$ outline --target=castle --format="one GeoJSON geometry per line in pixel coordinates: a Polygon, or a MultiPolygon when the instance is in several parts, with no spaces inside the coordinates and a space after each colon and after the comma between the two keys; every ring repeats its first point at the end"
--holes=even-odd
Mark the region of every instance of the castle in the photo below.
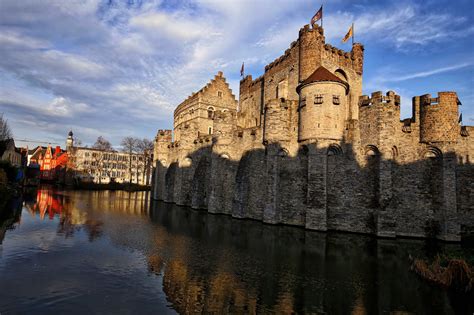
{"type": "Polygon", "coordinates": [[[159,130],[155,139],[154,160],[153,198],[240,218],[249,218],[272,224],[288,224],[321,231],[334,230],[375,234],[381,237],[432,237],[457,242],[474,231],[474,168],[471,160],[474,153],[473,137],[474,127],[460,125],[458,108],[461,104],[455,92],[439,92],[437,96],[425,95],[413,97],[412,118],[400,121],[400,97],[394,92],[375,92],[370,96],[362,95],[362,80],[364,56],[364,46],[356,42],[349,53],[326,44],[323,29],[316,25],[311,29],[307,24],[299,32],[299,36],[281,56],[265,67],[265,73],[256,79],[249,75],[241,79],[239,103],[235,98],[221,71],[204,87],[181,103],[174,112],[174,140],[172,130],[159,130]]]}

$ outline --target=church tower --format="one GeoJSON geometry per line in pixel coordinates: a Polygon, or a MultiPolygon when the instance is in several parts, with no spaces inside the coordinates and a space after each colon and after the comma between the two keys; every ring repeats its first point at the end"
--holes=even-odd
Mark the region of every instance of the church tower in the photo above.
{"type": "Polygon", "coordinates": [[[69,153],[70,152],[74,145],[73,133],[71,129],[68,134],[68,135],[66,143],[66,149],[69,153]]]}

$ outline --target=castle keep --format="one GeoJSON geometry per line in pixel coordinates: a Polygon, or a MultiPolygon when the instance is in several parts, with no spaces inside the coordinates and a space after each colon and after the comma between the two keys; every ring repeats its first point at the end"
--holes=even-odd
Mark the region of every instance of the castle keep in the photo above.
{"type": "Polygon", "coordinates": [[[325,43],[323,29],[316,25],[313,29],[306,25],[283,55],[265,67],[264,75],[255,79],[248,75],[241,80],[239,103],[235,99],[222,73],[218,73],[206,86],[179,105],[174,114],[174,140],[172,130],[159,130],[155,140],[155,164],[153,198],[240,218],[250,218],[273,224],[288,224],[321,231],[334,230],[369,233],[384,237],[408,236],[419,237],[434,237],[455,242],[474,231],[474,168],[472,164],[474,127],[460,125],[458,121],[460,102],[455,92],[440,92],[436,94],[413,97],[413,113],[411,118],[400,121],[400,97],[393,91],[373,93],[369,96],[362,95],[364,47],[355,42],[348,53],[325,43]]]}

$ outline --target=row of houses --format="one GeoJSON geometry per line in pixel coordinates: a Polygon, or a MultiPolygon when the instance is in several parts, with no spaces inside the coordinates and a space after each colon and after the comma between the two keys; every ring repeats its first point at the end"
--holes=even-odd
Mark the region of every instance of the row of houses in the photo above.
{"type": "Polygon", "coordinates": [[[66,143],[66,150],[59,147],[45,146],[38,146],[32,149],[16,148],[13,139],[0,142],[0,157],[14,166],[25,169],[27,177],[39,179],[45,181],[63,183],[77,181],[107,184],[112,182],[123,183],[132,183],[142,185],[149,185],[151,181],[152,163],[152,152],[142,154],[121,152],[114,150],[103,150],[74,145],[73,134],[70,130],[66,143]]]}

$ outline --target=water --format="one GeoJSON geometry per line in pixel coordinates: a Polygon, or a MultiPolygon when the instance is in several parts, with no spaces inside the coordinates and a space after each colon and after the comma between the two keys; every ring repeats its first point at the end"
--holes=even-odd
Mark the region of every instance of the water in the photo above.
{"type": "Polygon", "coordinates": [[[408,255],[424,257],[447,251],[472,254],[472,250],[454,244],[428,248],[422,240],[379,240],[366,236],[338,233],[319,233],[291,227],[265,225],[258,222],[234,219],[158,202],[150,202],[148,193],[65,191],[44,188],[25,199],[12,204],[0,218],[0,313],[55,314],[60,313],[77,314],[100,313],[127,314],[209,313],[216,314],[239,313],[385,314],[448,314],[466,312],[467,302],[449,295],[441,289],[429,286],[409,271],[408,255]]]}

